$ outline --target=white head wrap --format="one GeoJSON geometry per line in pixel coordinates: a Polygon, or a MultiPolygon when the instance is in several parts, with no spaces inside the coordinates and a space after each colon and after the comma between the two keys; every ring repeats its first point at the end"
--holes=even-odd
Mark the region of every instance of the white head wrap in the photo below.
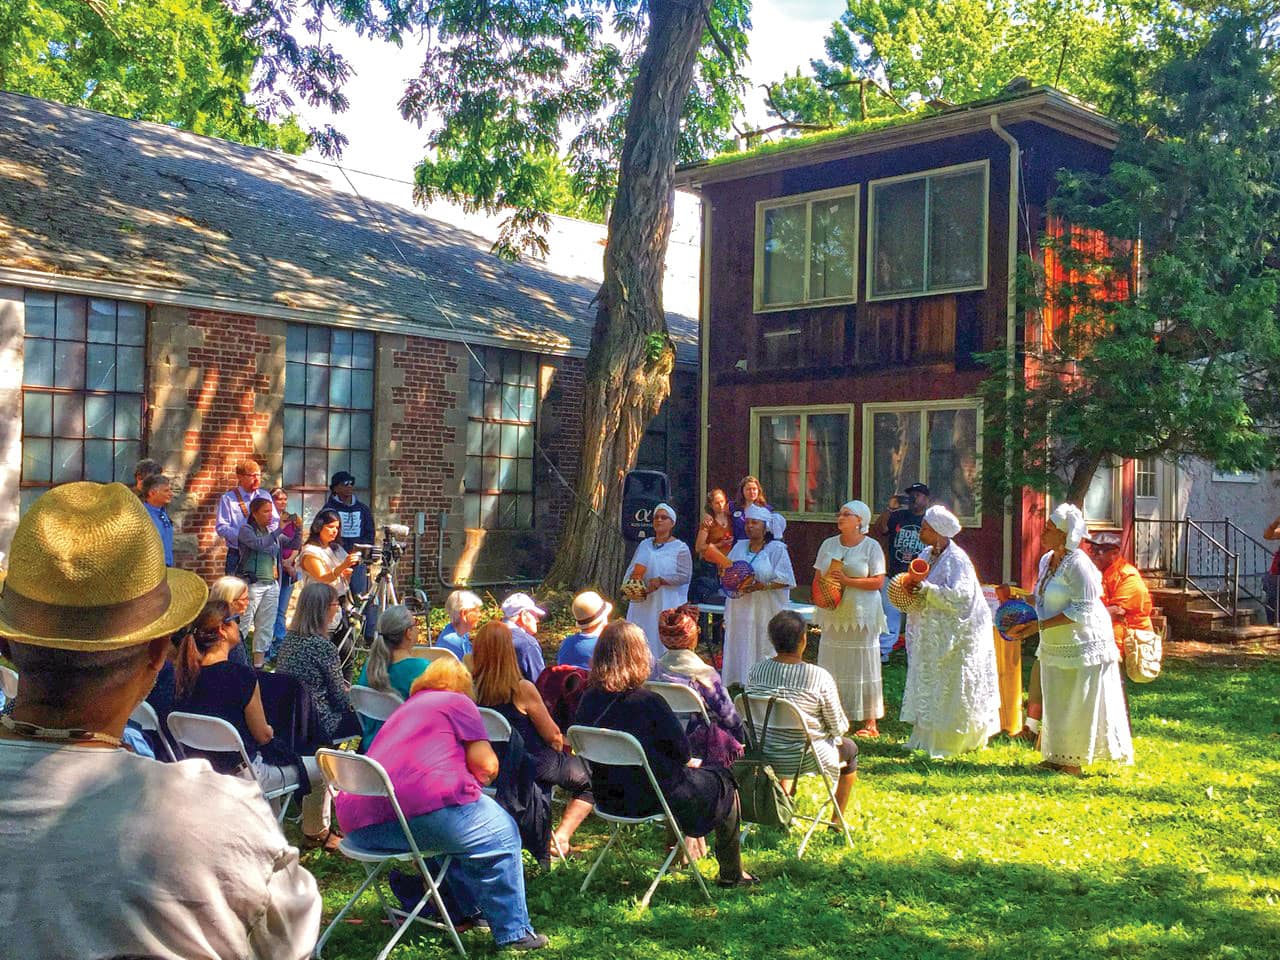
{"type": "Polygon", "coordinates": [[[952,539],[962,530],[962,526],[958,518],[949,510],[945,507],[940,505],[932,505],[925,511],[923,519],[940,535],[948,539],[952,539]]]}
{"type": "Polygon", "coordinates": [[[667,502],[662,502],[653,508],[652,515],[656,516],[657,511],[661,510],[667,513],[673,523],[678,519],[676,511],[667,502]]]}
{"type": "Polygon", "coordinates": [[[852,500],[842,505],[841,509],[847,509],[862,520],[862,530],[864,533],[868,531],[871,523],[871,509],[866,503],[860,500],[852,500]]]}
{"type": "Polygon", "coordinates": [[[1063,503],[1054,509],[1049,518],[1051,523],[1066,535],[1066,549],[1075,550],[1087,533],[1087,523],[1080,509],[1069,503],[1063,503]]]}
{"type": "Polygon", "coordinates": [[[743,520],[756,520],[764,522],[767,531],[777,538],[781,537],[786,528],[786,521],[784,517],[759,504],[750,504],[743,511],[743,520]]]}

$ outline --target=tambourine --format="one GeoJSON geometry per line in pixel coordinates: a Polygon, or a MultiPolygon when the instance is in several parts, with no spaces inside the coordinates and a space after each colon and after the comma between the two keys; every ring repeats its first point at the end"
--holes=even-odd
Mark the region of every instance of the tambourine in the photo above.
{"type": "Polygon", "coordinates": [[[1002,638],[1007,641],[1018,642],[1008,635],[1008,631],[1016,626],[1037,620],[1038,616],[1034,607],[1026,601],[1017,598],[1007,600],[999,605],[994,613],[993,620],[996,629],[1002,638]]]}
{"type": "Polygon", "coordinates": [[[742,595],[741,591],[746,582],[754,577],[754,571],[750,563],[740,560],[732,563],[721,572],[720,579],[721,588],[727,597],[736,598],[742,595]]]}

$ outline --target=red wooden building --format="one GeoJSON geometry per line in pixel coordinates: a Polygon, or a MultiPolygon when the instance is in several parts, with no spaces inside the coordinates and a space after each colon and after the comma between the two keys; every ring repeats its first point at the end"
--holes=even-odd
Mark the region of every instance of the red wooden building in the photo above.
{"type": "MultiPolygon", "coordinates": [[[[1037,335],[1015,308],[1015,269],[1019,254],[1041,255],[1037,238],[1045,231],[1045,208],[1061,168],[1104,170],[1118,134],[1109,120],[1053,89],[1037,88],[874,129],[776,145],[680,168],[676,184],[703,200],[700,478],[703,486],[732,487],[746,472],[759,475],[773,505],[789,518],[787,538],[801,582],[822,539],[832,534],[838,505],[855,496],[882,510],[889,496],[920,479],[967,524],[962,539],[984,580],[1033,580],[1044,497],[1029,491],[1008,509],[981,501],[982,409],[975,395],[985,371],[976,356],[1037,335]]],[[[1100,470],[1088,507],[1094,524],[1128,529],[1132,515],[1132,464],[1100,470]]]]}

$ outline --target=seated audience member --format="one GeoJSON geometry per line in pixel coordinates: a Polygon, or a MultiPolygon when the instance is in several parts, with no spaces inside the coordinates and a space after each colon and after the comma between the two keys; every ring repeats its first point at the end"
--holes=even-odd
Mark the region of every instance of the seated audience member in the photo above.
{"type": "Polygon", "coordinates": [[[171,960],[205,957],[299,960],[310,956],[318,931],[322,904],[313,879],[283,836],[256,783],[216,774],[204,762],[154,763],[119,748],[126,721],[153,683],[175,632],[198,616],[208,593],[195,574],[165,567],[161,542],[140,500],[124,485],[75,482],[49,490],[25,511],[13,537],[9,571],[0,601],[0,649],[20,673],[18,699],[0,723],[0,843],[6,866],[0,873],[0,929],[5,930],[6,955],[31,960],[143,955],[171,960]],[[59,531],[112,531],[111,537],[67,536],[59,531]]]}
{"type": "MultiPolygon", "coordinates": [[[[662,697],[642,687],[652,671],[651,656],[644,631],[628,621],[618,620],[605,627],[594,653],[589,681],[575,720],[577,724],[623,731],[636,737],[682,831],[697,839],[715,833],[720,887],[744,886],[758,882],[742,871],[739,829],[740,813],[736,786],[727,769],[691,766],[692,754],[683,727],[662,697]]],[[[594,798],[602,809],[619,816],[648,816],[661,809],[644,772],[634,767],[596,765],[591,769],[594,798]]]]}
{"type": "Polygon", "coordinates": [[[475,698],[478,705],[491,708],[503,715],[523,739],[526,752],[534,761],[536,781],[548,791],[557,785],[571,795],[555,837],[561,849],[568,851],[573,834],[592,809],[590,773],[582,759],[563,753],[564,739],[561,731],[551,718],[537,688],[521,675],[516,659],[509,628],[503,623],[491,621],[480,628],[473,636],[472,664],[475,698]]]}
{"type": "MultiPolygon", "coordinates": [[[[479,712],[470,698],[471,678],[463,663],[447,658],[435,661],[414,683],[409,700],[388,719],[367,753],[386,770],[411,831],[420,848],[455,856],[446,881],[466,928],[483,916],[500,948],[535,949],[547,945],[547,937],[534,932],[527,910],[519,833],[513,819],[480,790],[497,776],[498,763],[479,712]]],[[[355,845],[385,851],[404,851],[403,831],[386,799],[339,794],[336,804],[340,823],[355,845]]]]}
{"type": "MultiPolygon", "coordinates": [[[[228,606],[243,640],[249,626],[245,617],[250,601],[250,591],[247,583],[238,577],[227,574],[215,580],[209,591],[209,599],[225,602],[228,606]]],[[[242,642],[235,647],[229,658],[231,662],[247,666],[251,665],[252,660],[246,644],[242,642]]]]}
{"type": "Polygon", "coordinates": [[[546,616],[546,611],[538,606],[531,597],[523,593],[514,593],[501,604],[505,624],[510,628],[517,661],[523,676],[535,684],[546,666],[540,646],[536,637],[541,619],[546,616]]]}
{"type": "MultiPolygon", "coordinates": [[[[800,615],[792,611],[783,611],[774,615],[768,624],[769,639],[776,652],[775,656],[758,662],[750,669],[745,689],[751,696],[783,698],[798,707],[814,742],[814,749],[804,758],[804,772],[816,770],[818,762],[829,776],[838,777],[835,795],[841,812],[845,812],[857,774],[857,743],[843,735],[849,729],[849,722],[842,708],[834,678],[827,670],[802,660],[807,641],[806,624],[800,615]]],[[[789,787],[789,774],[793,774],[804,750],[802,734],[770,729],[764,743],[765,755],[784,784],[789,787]]]]}
{"type": "Polygon", "coordinates": [[[686,731],[694,754],[707,766],[728,767],[742,756],[745,737],[742,720],[736,711],[717,671],[696,653],[699,636],[696,607],[685,605],[675,609],[663,611],[659,618],[658,631],[666,652],[655,664],[653,679],[688,686],[701,696],[711,723],[710,727],[698,716],[690,720],[686,731]]]}
{"type": "Polygon", "coordinates": [[[471,653],[470,633],[476,628],[483,606],[483,601],[474,593],[464,590],[454,590],[445,599],[445,610],[450,622],[441,632],[435,640],[435,645],[449,650],[461,661],[471,653]]]}
{"type": "Polygon", "coordinates": [[[578,667],[589,670],[592,652],[601,633],[606,625],[613,606],[593,590],[577,594],[572,603],[572,612],[577,625],[577,632],[566,636],[557,654],[557,665],[578,667]]]}
{"type": "Polygon", "coordinates": [[[294,677],[301,682],[311,695],[313,707],[320,731],[326,740],[332,740],[340,735],[354,735],[360,731],[349,696],[349,686],[343,678],[338,650],[329,638],[328,624],[338,609],[339,601],[336,592],[327,584],[312,581],[301,591],[291,628],[280,647],[276,663],[276,672],[294,677]]]}
{"type": "MultiPolygon", "coordinates": [[[[378,631],[372,641],[366,662],[357,680],[357,684],[385,692],[394,693],[407,700],[413,683],[429,666],[429,661],[413,656],[412,650],[419,634],[416,620],[405,605],[392,605],[382,612],[378,621],[378,631]]],[[[365,716],[360,716],[363,729],[362,751],[367,751],[368,745],[381,727],[381,722],[365,716]]]]}
{"type": "MultiPolygon", "coordinates": [[[[252,773],[265,792],[300,782],[297,764],[302,762],[312,789],[302,800],[303,830],[308,847],[326,845],[328,849],[336,849],[338,835],[328,830],[330,798],[320,770],[312,757],[298,758],[273,741],[274,731],[266,719],[257,677],[253,668],[229,662],[226,656],[237,641],[234,621],[223,601],[209,601],[195,622],[195,629],[184,637],[176,658],[174,710],[224,719],[238,731],[252,764],[252,773]]],[[[214,754],[208,759],[220,773],[237,774],[242,761],[234,754],[214,754]]]]}

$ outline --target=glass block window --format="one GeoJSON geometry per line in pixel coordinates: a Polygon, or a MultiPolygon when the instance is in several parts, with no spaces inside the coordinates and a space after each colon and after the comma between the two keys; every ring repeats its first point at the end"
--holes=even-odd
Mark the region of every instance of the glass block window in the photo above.
{"type": "Polygon", "coordinates": [[[356,476],[356,497],[367,503],[371,502],[371,453],[373,429],[375,336],[370,332],[291,323],[287,326],[284,425],[283,485],[290,494],[290,508],[310,519],[329,497],[329,480],[334,473],[345,469],[356,476]]]}
{"type": "Polygon", "coordinates": [[[534,525],[533,513],[534,495],[533,469],[538,393],[538,360],[535,354],[492,348],[476,348],[469,370],[467,453],[464,486],[464,523],[470,529],[531,529],[534,525]]]}
{"type": "Polygon", "coordinates": [[[26,291],[23,376],[21,505],[23,509],[44,491],[62,482],[85,480],[132,484],[134,467],[141,457],[144,409],[146,314],[142,304],[32,291],[26,291]]]}
{"type": "Polygon", "coordinates": [[[753,411],[754,426],[752,472],[759,477],[772,506],[787,515],[833,517],[843,503],[850,499],[850,431],[851,411],[847,408],[836,410],[818,408],[813,410],[797,409],[753,411]]]}

